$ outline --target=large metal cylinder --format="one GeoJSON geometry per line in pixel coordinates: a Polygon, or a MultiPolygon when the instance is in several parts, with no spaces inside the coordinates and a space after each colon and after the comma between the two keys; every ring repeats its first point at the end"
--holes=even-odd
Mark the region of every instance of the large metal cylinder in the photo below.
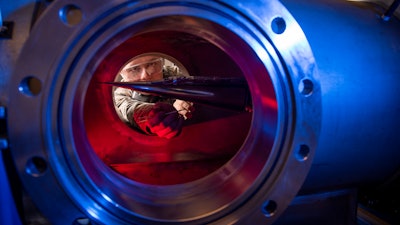
{"type": "Polygon", "coordinates": [[[295,18],[302,28],[311,46],[317,64],[321,87],[322,101],[322,111],[321,132],[318,142],[318,149],[308,179],[303,188],[325,188],[375,182],[381,182],[397,172],[400,166],[399,154],[400,144],[396,134],[400,124],[399,111],[400,102],[399,75],[400,68],[398,64],[400,57],[400,23],[396,17],[387,22],[380,19],[386,9],[384,5],[380,5],[357,1],[332,1],[282,1],[295,18]]]}
{"type": "Polygon", "coordinates": [[[400,25],[397,19],[382,21],[371,4],[329,0],[319,1],[196,1],[160,1],[61,0],[53,2],[36,23],[20,53],[11,75],[7,76],[7,117],[10,148],[17,171],[24,187],[41,212],[54,224],[68,224],[87,220],[102,224],[271,224],[279,218],[299,191],[309,193],[381,182],[399,170],[400,144],[395,131],[398,126],[400,69],[396,63],[400,58],[400,25]],[[237,113],[201,105],[197,106],[198,117],[187,123],[179,137],[170,141],[135,133],[117,118],[112,99],[112,87],[101,84],[113,80],[123,64],[133,56],[149,52],[156,52],[181,63],[191,76],[244,77],[249,87],[253,106],[252,112],[237,113]],[[173,167],[153,167],[149,164],[131,167],[120,166],[146,154],[161,156],[163,162],[171,160],[173,167]],[[196,163],[182,164],[173,159],[189,154],[202,157],[196,163]]]}

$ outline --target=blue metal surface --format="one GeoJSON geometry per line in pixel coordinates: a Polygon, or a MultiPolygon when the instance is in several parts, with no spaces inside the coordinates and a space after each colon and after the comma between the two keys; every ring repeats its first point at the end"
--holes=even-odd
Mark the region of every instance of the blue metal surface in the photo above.
{"type": "MultiPolygon", "coordinates": [[[[39,208],[50,221],[65,224],[86,215],[94,221],[108,224],[129,223],[199,224],[214,223],[219,224],[260,222],[269,224],[281,213],[300,188],[311,165],[319,129],[321,96],[312,54],[301,29],[285,9],[278,1],[225,2],[191,0],[185,1],[124,1],[75,1],[72,8],[72,1],[55,1],[35,26],[19,58],[11,85],[10,120],[14,122],[10,134],[14,149],[13,154],[24,185],[30,187],[27,191],[39,208]],[[183,60],[185,67],[189,70],[194,67],[217,74],[215,69],[220,69],[226,77],[233,68],[239,68],[254,94],[252,129],[240,145],[240,152],[218,170],[201,179],[175,186],[150,186],[121,178],[96,157],[95,153],[107,147],[118,138],[130,148],[148,140],[139,134],[119,135],[124,124],[116,120],[112,105],[97,107],[111,101],[110,89],[102,88],[98,91],[89,82],[112,81],[121,65],[114,64],[122,59],[118,57],[103,64],[112,69],[106,73],[96,73],[104,67],[99,66],[116,47],[132,40],[145,40],[148,44],[141,43],[130,47],[129,58],[141,51],[157,51],[183,60]],[[18,90],[21,81],[25,79],[31,73],[43,88],[35,95],[18,90]],[[81,23],[68,24],[57,12],[71,8],[80,10],[84,15],[81,23]],[[237,66],[216,66],[214,59],[209,57],[215,53],[229,58],[237,66]],[[45,169],[38,173],[26,173],[26,164],[37,161],[45,165],[45,169]],[[193,53],[197,58],[186,57],[186,45],[180,44],[183,32],[189,39],[193,53]],[[305,84],[313,83],[312,93],[303,89],[297,92],[298,83],[305,84]],[[39,120],[29,120],[20,112],[29,107],[30,115],[39,120]],[[113,139],[97,148],[94,141],[107,140],[115,135],[113,139]],[[88,139],[95,132],[101,132],[104,138],[88,139]],[[83,113],[90,109],[97,111],[88,117],[83,113]],[[18,140],[30,139],[29,145],[18,140]],[[220,49],[210,53],[208,49],[220,49]],[[270,20],[275,24],[271,29],[270,20]],[[281,19],[276,19],[276,14],[280,15],[281,19]],[[58,198],[46,198],[50,195],[58,198]]],[[[191,142],[189,138],[176,144],[177,148],[191,142]]],[[[208,129],[199,136],[207,135],[208,129]]],[[[164,142],[147,141],[152,144],[164,142]]],[[[185,149],[189,151],[195,146],[191,146],[185,149]]],[[[227,140],[220,138],[221,143],[227,140]]]]}
{"type": "Polygon", "coordinates": [[[312,168],[303,189],[316,189],[376,182],[381,182],[400,168],[400,141],[397,136],[400,125],[400,75],[400,68],[399,64],[400,56],[400,21],[395,18],[387,22],[383,21],[380,16],[385,9],[369,3],[329,0],[322,1],[318,0],[300,1],[285,0],[284,3],[299,23],[306,35],[315,56],[321,79],[321,86],[323,98],[323,117],[318,149],[316,153],[312,168]]]}
{"type": "Polygon", "coordinates": [[[7,173],[3,159],[3,155],[0,151],[0,207],[0,224],[4,224],[20,225],[22,224],[19,215],[17,211],[12,192],[11,191],[7,173]]]}
{"type": "MultiPolygon", "coordinates": [[[[24,51],[30,53],[21,56],[15,76],[11,78],[11,69],[2,69],[5,79],[0,80],[1,87],[10,86],[8,80],[12,80],[11,97],[0,87],[0,98],[12,101],[12,143],[17,169],[29,192],[43,214],[56,224],[70,224],[74,222],[91,220],[100,223],[152,223],[156,221],[166,223],[250,223],[273,221],[273,215],[279,215],[289,203],[301,185],[313,158],[311,169],[301,191],[310,192],[382,182],[400,169],[400,142],[397,129],[400,125],[400,66],[400,22],[395,18],[385,22],[380,17],[386,10],[367,3],[335,0],[281,1],[295,19],[276,1],[210,1],[208,5],[201,1],[147,1],[162,9],[156,11],[141,1],[91,1],[65,0],[52,3],[56,5],[37,29],[24,51]],[[271,96],[265,95],[264,77],[257,73],[247,75],[256,103],[254,130],[249,139],[255,142],[245,144],[251,150],[242,151],[235,160],[239,164],[229,164],[205,182],[184,185],[177,188],[144,187],[117,177],[89,151],[83,151],[89,144],[83,141],[78,147],[76,136],[85,136],[85,128],[74,130],[72,124],[82,123],[83,119],[70,109],[82,103],[88,78],[106,53],[96,50],[115,47],[121,36],[118,31],[137,25],[146,32],[146,26],[161,29],[152,23],[145,23],[134,14],[140,14],[150,21],[165,22],[151,18],[174,14],[176,9],[186,13],[183,21],[194,15],[189,21],[191,25],[201,27],[196,34],[217,43],[219,34],[224,37],[225,51],[241,49],[245,42],[260,56],[231,52],[245,71],[258,66],[260,61],[267,68],[276,92],[280,116],[267,118],[260,109],[267,104],[271,96]],[[37,76],[44,86],[38,97],[22,95],[18,90],[19,82],[27,75],[37,76]],[[272,149],[275,162],[264,160],[266,170],[261,173],[254,172],[254,165],[259,165],[269,139],[282,141],[286,151],[272,149]],[[81,23],[67,24],[58,17],[57,10],[73,8],[84,14],[81,23]],[[26,165],[33,159],[45,164],[45,169],[36,173],[25,173],[26,165]],[[241,36],[245,41],[225,46],[232,38],[228,32],[218,32],[225,26],[241,36]],[[211,186],[217,181],[224,182],[233,177],[232,181],[217,193],[211,186]],[[250,156],[252,160],[246,170],[236,171],[250,156]],[[275,123],[286,132],[275,134],[275,123]],[[197,196],[197,192],[206,193],[207,201],[197,196]],[[34,120],[25,116],[25,111],[29,111],[34,120]],[[189,198],[180,197],[183,189],[189,198]],[[245,180],[252,176],[265,178],[245,180]],[[172,8],[165,7],[176,2],[172,8]],[[193,18],[203,18],[200,22],[193,18]],[[260,147],[261,151],[252,151],[260,147]]],[[[21,224],[11,193],[2,155],[0,161],[0,224],[21,224]]],[[[3,16],[12,15],[14,9],[26,7],[25,1],[18,1],[13,4],[1,4],[3,16]]],[[[0,61],[9,63],[8,54],[0,55],[0,61]]],[[[1,51],[5,48],[10,42],[0,42],[1,51]]],[[[177,28],[169,24],[172,20],[165,23],[171,31],[177,28]]],[[[22,46],[18,43],[10,53],[22,46]]],[[[38,169],[34,162],[31,168],[38,169]]]]}

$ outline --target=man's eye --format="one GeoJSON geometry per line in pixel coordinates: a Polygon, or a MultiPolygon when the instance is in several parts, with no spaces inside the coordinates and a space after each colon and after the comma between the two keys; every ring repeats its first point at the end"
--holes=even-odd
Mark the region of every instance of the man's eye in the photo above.
{"type": "Polygon", "coordinates": [[[138,72],[140,71],[140,67],[131,67],[127,69],[128,74],[129,73],[133,73],[138,72]]]}
{"type": "Polygon", "coordinates": [[[145,68],[154,66],[157,64],[155,62],[151,62],[147,64],[146,66],[147,67],[145,68]]]}

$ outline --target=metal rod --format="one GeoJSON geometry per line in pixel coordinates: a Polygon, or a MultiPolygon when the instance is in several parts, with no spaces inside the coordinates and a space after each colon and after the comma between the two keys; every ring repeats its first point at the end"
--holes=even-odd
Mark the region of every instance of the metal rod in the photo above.
{"type": "Polygon", "coordinates": [[[382,19],[385,21],[389,21],[390,19],[393,15],[400,4],[400,0],[394,0],[394,1],[385,13],[382,15],[382,19]]]}
{"type": "Polygon", "coordinates": [[[102,84],[106,84],[129,89],[155,95],[179,99],[199,103],[240,111],[246,111],[251,108],[251,101],[250,92],[245,79],[244,78],[198,77],[194,77],[188,78],[182,77],[180,78],[167,78],[161,81],[145,82],[105,82],[102,84]]]}

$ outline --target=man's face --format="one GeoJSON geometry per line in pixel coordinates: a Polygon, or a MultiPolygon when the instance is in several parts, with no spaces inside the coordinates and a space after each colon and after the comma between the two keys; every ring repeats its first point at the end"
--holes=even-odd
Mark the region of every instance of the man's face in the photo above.
{"type": "Polygon", "coordinates": [[[149,55],[150,56],[144,56],[136,58],[131,61],[122,69],[120,73],[123,78],[125,82],[148,81],[155,81],[163,79],[163,74],[162,70],[163,66],[163,59],[157,56],[153,56],[149,55]]]}

